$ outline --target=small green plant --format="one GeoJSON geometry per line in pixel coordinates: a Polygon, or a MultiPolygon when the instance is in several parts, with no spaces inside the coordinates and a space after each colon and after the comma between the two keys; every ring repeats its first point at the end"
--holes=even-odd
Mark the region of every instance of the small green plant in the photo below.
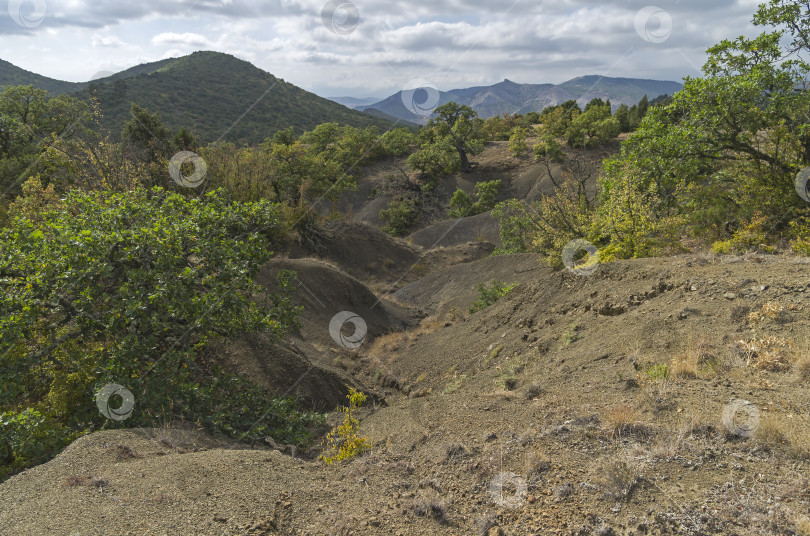
{"type": "Polygon", "coordinates": [[[653,381],[658,381],[667,380],[669,377],[669,369],[668,365],[664,364],[660,364],[647,368],[645,372],[648,378],[653,381]]]}
{"type": "Polygon", "coordinates": [[[504,346],[502,344],[495,347],[487,356],[484,360],[483,364],[486,368],[492,361],[498,357],[504,346]]]}
{"type": "Polygon", "coordinates": [[[469,312],[472,313],[486,308],[493,304],[501,298],[508,294],[517,286],[516,284],[506,285],[502,281],[495,280],[490,288],[487,288],[484,283],[479,283],[478,287],[479,293],[478,300],[470,307],[469,312]]]}
{"type": "Polygon", "coordinates": [[[445,387],[442,392],[442,394],[451,394],[458,390],[463,384],[467,377],[466,374],[457,375],[455,373],[452,379],[445,387]]]}
{"type": "Polygon", "coordinates": [[[325,441],[325,452],[318,457],[328,465],[341,460],[350,459],[370,449],[370,444],[368,438],[359,435],[360,422],[355,416],[358,409],[367,400],[367,395],[350,387],[348,396],[349,406],[341,407],[339,411],[345,416],[342,423],[327,434],[325,441]]]}
{"type": "Polygon", "coordinates": [[[572,343],[577,341],[581,338],[579,332],[580,326],[574,323],[568,327],[562,335],[561,340],[561,344],[560,349],[566,348],[568,346],[572,343]]]}

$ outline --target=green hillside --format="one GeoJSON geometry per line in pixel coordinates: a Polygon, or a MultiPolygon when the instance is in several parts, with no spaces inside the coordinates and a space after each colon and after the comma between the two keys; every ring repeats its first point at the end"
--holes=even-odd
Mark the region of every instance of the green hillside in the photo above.
{"type": "Polygon", "coordinates": [[[49,94],[55,95],[72,92],[79,91],[86,87],[87,83],[74,83],[54,79],[31,72],[18,67],[4,60],[0,59],[0,90],[8,86],[31,85],[41,89],[47,90],[49,94]]]}
{"type": "Polygon", "coordinates": [[[139,66],[95,82],[77,94],[82,98],[88,98],[92,93],[98,97],[106,126],[114,133],[119,132],[122,124],[129,118],[130,103],[134,102],[160,114],[163,121],[175,131],[185,127],[202,141],[211,142],[221,139],[248,144],[261,142],[278,130],[294,126],[299,133],[325,122],[335,122],[361,127],[375,125],[383,129],[389,128],[394,122],[373,115],[353,110],[288,83],[244,61],[223,53],[197,52],[189,56],[139,66]]]}

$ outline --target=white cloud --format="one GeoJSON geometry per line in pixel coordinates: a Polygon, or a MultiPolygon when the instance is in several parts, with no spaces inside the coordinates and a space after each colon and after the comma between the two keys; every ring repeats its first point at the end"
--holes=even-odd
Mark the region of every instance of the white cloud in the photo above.
{"type": "Polygon", "coordinates": [[[117,37],[113,36],[102,36],[98,34],[94,34],[91,39],[91,43],[93,47],[111,48],[117,48],[125,46],[125,43],[117,37]]]}
{"type": "Polygon", "coordinates": [[[151,40],[152,44],[157,45],[184,45],[190,47],[206,47],[211,46],[211,42],[207,38],[200,34],[187,32],[182,34],[166,32],[154,36],[151,40]]]}

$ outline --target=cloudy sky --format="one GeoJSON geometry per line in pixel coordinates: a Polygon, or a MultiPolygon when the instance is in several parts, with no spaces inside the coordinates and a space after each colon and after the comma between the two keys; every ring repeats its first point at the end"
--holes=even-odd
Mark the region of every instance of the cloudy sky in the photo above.
{"type": "Polygon", "coordinates": [[[557,83],[585,74],[672,80],[699,73],[707,48],[723,39],[758,32],[750,22],[759,0],[427,0],[269,0],[0,0],[0,47],[0,58],[31,71],[62,80],[85,81],[102,71],[117,71],[142,63],[208,49],[230,53],[299,86],[324,96],[388,96],[420,78],[443,90],[496,83],[504,79],[529,83],[557,83]]]}

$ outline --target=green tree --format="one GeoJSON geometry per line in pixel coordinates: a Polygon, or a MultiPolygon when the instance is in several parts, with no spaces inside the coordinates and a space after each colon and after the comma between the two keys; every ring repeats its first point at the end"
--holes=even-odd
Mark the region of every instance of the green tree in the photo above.
{"type": "MultiPolygon", "coordinates": [[[[276,340],[297,323],[298,308],[292,306],[293,275],[279,274],[279,292],[266,301],[253,299],[261,289],[253,279],[272,254],[268,245],[279,244],[283,231],[279,206],[266,201],[247,204],[233,203],[219,190],[195,200],[157,188],[119,192],[71,192],[63,199],[44,196],[40,203],[14,206],[8,226],[0,230],[0,355],[0,437],[10,429],[18,434],[44,434],[46,424],[31,412],[24,422],[19,419],[30,408],[71,433],[85,433],[103,426],[121,426],[120,422],[104,420],[93,401],[101,386],[115,382],[126,386],[136,397],[136,408],[124,426],[149,426],[165,420],[182,419],[201,423],[211,430],[236,436],[273,435],[282,440],[301,441],[304,424],[285,403],[274,400],[241,379],[213,372],[195,359],[198,352],[211,338],[261,329],[276,340]]],[[[18,469],[27,461],[21,446],[11,464],[18,469]]]]}
{"type": "Polygon", "coordinates": [[[170,129],[166,127],[157,113],[151,113],[145,108],[133,102],[130,111],[131,117],[124,125],[121,135],[121,141],[126,159],[136,165],[142,165],[147,168],[148,180],[148,185],[158,185],[165,182],[168,172],[168,161],[174,154],[174,144],[170,129]]]}
{"type": "Polygon", "coordinates": [[[483,135],[481,129],[483,122],[475,111],[468,106],[458,104],[454,102],[450,102],[437,108],[434,112],[434,116],[429,122],[426,128],[435,130],[439,138],[447,141],[454,148],[458,155],[460,164],[459,169],[464,172],[471,171],[471,166],[469,160],[469,155],[477,155],[483,151],[483,135]]]}
{"type": "Polygon", "coordinates": [[[71,97],[64,95],[49,99],[46,91],[27,86],[11,86],[4,89],[0,95],[0,197],[5,194],[10,200],[20,193],[22,183],[30,177],[40,174],[47,176],[47,162],[42,159],[43,154],[57,142],[88,135],[91,116],[87,105],[71,97]]]}

